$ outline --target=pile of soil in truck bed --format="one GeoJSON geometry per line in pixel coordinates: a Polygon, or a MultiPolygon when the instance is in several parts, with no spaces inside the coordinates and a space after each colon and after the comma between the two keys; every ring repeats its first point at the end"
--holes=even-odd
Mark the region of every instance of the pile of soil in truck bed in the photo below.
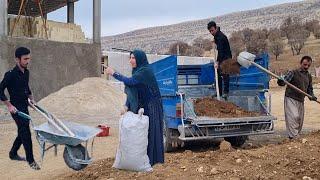
{"type": "Polygon", "coordinates": [[[248,117],[253,117],[258,116],[261,114],[258,112],[253,112],[247,111],[241,108],[230,102],[220,101],[216,99],[209,97],[205,97],[207,98],[202,98],[194,100],[194,107],[195,113],[199,116],[204,116],[220,118],[227,118],[248,117]]]}

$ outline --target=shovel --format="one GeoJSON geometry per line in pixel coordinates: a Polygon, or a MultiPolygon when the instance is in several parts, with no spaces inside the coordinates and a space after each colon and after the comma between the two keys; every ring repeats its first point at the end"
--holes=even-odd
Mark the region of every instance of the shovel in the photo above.
{"type": "Polygon", "coordinates": [[[216,88],[217,100],[221,101],[219,100],[221,100],[220,95],[219,87],[218,78],[218,71],[216,67],[215,68],[215,64],[219,63],[217,61],[217,51],[215,47],[213,48],[214,50],[214,57],[215,55],[214,59],[215,58],[214,64],[214,68],[215,72],[214,70],[215,74],[214,72],[215,76],[215,86],[216,88]]]}
{"type": "MultiPolygon", "coordinates": [[[[287,81],[283,79],[279,76],[266,69],[260,65],[254,62],[255,56],[251,54],[246,52],[241,52],[243,53],[240,53],[237,59],[238,63],[242,66],[246,68],[248,68],[252,65],[256,66],[258,68],[262,71],[278,79],[279,80],[283,80],[285,84],[286,84],[290,87],[301,93],[310,98],[312,98],[312,96],[303,91],[287,81]],[[247,56],[247,55],[252,56],[248,58],[244,57],[247,56]],[[245,54],[242,56],[240,55],[245,54]]],[[[316,102],[320,104],[320,101],[316,100],[316,102]]]]}
{"type": "Polygon", "coordinates": [[[50,124],[55,127],[55,128],[61,132],[66,132],[69,136],[74,137],[75,135],[64,123],[53,115],[46,111],[44,109],[37,105],[32,103],[30,99],[28,99],[29,105],[35,110],[47,119],[50,124]]]}

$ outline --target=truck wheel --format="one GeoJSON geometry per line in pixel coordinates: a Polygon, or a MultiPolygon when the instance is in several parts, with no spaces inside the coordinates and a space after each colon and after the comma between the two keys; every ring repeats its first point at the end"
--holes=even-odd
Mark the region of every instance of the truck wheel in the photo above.
{"type": "Polygon", "coordinates": [[[225,137],[224,139],[229,142],[230,142],[230,144],[234,147],[241,147],[245,142],[248,138],[248,136],[236,136],[234,137],[225,137]]]}
{"type": "Polygon", "coordinates": [[[173,130],[169,128],[166,128],[165,126],[163,134],[164,150],[166,152],[170,152],[174,151],[175,148],[172,145],[172,136],[173,132],[172,132],[173,130]]]}

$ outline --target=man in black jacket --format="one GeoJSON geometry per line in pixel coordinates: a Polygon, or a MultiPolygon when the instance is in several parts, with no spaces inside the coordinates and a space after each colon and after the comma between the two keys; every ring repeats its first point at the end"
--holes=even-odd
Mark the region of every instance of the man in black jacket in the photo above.
{"type": "Polygon", "coordinates": [[[224,61],[232,58],[232,54],[230,48],[229,42],[228,39],[225,34],[224,34],[220,31],[220,27],[217,27],[216,23],[214,21],[210,21],[207,26],[207,28],[209,31],[214,37],[214,41],[216,45],[218,51],[218,55],[216,61],[218,62],[216,63],[215,64],[215,68],[218,68],[218,78],[219,90],[220,96],[222,93],[222,78],[224,83],[223,89],[223,93],[222,97],[226,98],[229,92],[229,74],[222,73],[221,68],[221,63],[224,61]]]}
{"type": "Polygon", "coordinates": [[[29,120],[19,116],[16,112],[20,111],[24,113],[29,114],[28,109],[28,98],[33,101],[32,93],[29,87],[29,71],[27,67],[31,59],[30,50],[24,47],[18,47],[15,52],[16,62],[16,66],[11,70],[5,73],[4,77],[0,84],[0,98],[6,105],[13,118],[14,119],[18,129],[18,134],[14,142],[8,157],[12,160],[25,161],[25,158],[20,157],[17,153],[21,145],[23,144],[25,151],[26,155],[26,159],[32,169],[39,170],[40,168],[38,164],[34,160],[32,146],[31,134],[29,124],[29,120]],[[4,92],[5,89],[7,89],[10,96],[10,102],[4,92]]]}

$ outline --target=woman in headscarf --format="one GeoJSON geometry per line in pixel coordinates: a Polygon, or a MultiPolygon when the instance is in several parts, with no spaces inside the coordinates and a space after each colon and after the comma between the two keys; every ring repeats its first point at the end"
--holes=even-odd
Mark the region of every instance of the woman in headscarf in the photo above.
{"type": "Polygon", "coordinates": [[[132,77],[126,77],[114,71],[112,68],[108,67],[105,71],[110,75],[111,75],[116,79],[123,82],[125,86],[125,93],[127,94],[127,98],[125,107],[126,111],[131,111],[137,114],[140,108],[144,108],[144,114],[149,117],[148,144],[147,152],[150,162],[151,166],[157,163],[164,163],[164,157],[163,134],[163,110],[160,92],[155,76],[148,62],[145,52],[139,50],[135,50],[130,53],[130,59],[129,61],[132,67],[132,77]]]}

